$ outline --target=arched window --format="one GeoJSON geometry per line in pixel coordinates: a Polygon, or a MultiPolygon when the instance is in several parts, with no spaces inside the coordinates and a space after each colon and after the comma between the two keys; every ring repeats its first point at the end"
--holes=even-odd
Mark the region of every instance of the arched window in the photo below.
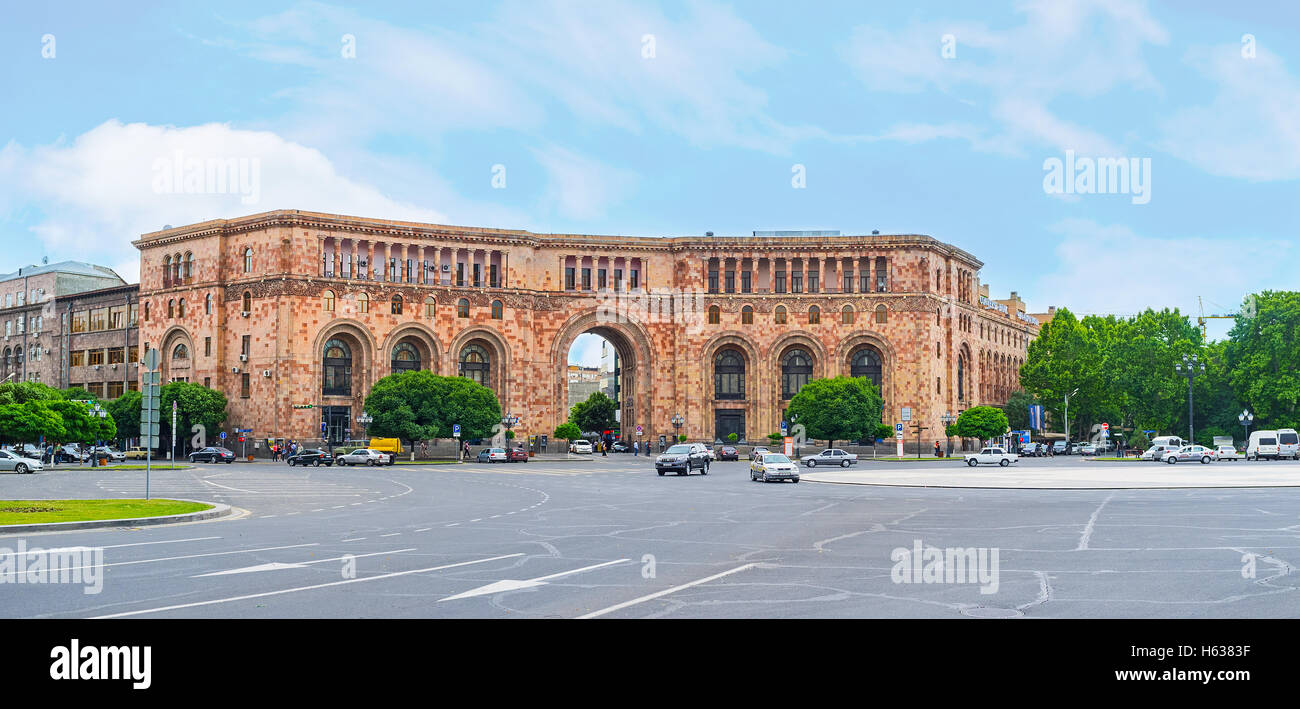
{"type": "Polygon", "coordinates": [[[163,279],[165,285],[170,284],[172,277],[172,257],[168,255],[164,257],[163,268],[163,279]]]}
{"type": "Polygon", "coordinates": [[[356,300],[358,313],[369,313],[369,295],[363,292],[358,294],[356,300]]]}
{"type": "Polygon", "coordinates": [[[477,344],[468,344],[462,350],[459,357],[459,372],[461,376],[476,382],[486,387],[490,387],[490,358],[487,351],[481,346],[477,344]]]}
{"type": "Polygon", "coordinates": [[[337,339],[330,339],[324,346],[322,363],[323,367],[323,379],[322,394],[329,396],[345,396],[350,395],[351,386],[352,360],[350,349],[346,344],[337,339]]]}
{"type": "Polygon", "coordinates": [[[186,252],[184,263],[184,278],[189,279],[193,277],[193,264],[194,258],[192,252],[186,252]]]}
{"type": "Polygon", "coordinates": [[[322,294],[322,301],[324,312],[335,312],[335,294],[331,289],[326,289],[322,294]]]}
{"type": "Polygon", "coordinates": [[[185,317],[185,299],[181,298],[178,303],[178,317],[183,318],[185,317]]]}
{"type": "Polygon", "coordinates": [[[774,324],[785,324],[787,320],[787,312],[785,306],[777,306],[774,313],[774,324]]]}
{"type": "Polygon", "coordinates": [[[168,304],[168,319],[175,317],[175,299],[169,299],[168,304]]]}
{"type": "Polygon", "coordinates": [[[457,305],[457,318],[469,318],[469,301],[463,298],[458,300],[457,305]]]}
{"type": "Polygon", "coordinates": [[[207,294],[205,298],[205,314],[212,314],[213,310],[213,297],[211,294],[207,294]]]}
{"type": "Polygon", "coordinates": [[[251,247],[246,247],[243,256],[243,267],[244,273],[252,273],[253,265],[253,251],[251,247]]]}
{"type": "Polygon", "coordinates": [[[14,348],[15,366],[16,368],[21,369],[21,365],[23,364],[23,356],[24,352],[22,347],[19,346],[14,348]]]}
{"type": "Polygon", "coordinates": [[[401,315],[403,311],[403,298],[399,295],[394,295],[391,299],[391,314],[396,315],[401,315]]]}
{"type": "Polygon", "coordinates": [[[842,309],[842,325],[853,325],[855,312],[851,305],[845,305],[842,309]]]}
{"type": "Polygon", "coordinates": [[[745,365],[744,360],[740,353],[733,349],[725,349],[718,353],[715,359],[715,399],[745,399],[745,365]]]}
{"type": "Polygon", "coordinates": [[[144,319],[146,322],[150,320],[150,303],[145,301],[144,306],[144,319]]]}
{"type": "Polygon", "coordinates": [[[782,398],[787,400],[792,398],[810,380],[812,372],[812,359],[804,349],[794,348],[788,351],[781,361],[782,393],[782,398]]]}
{"type": "Polygon", "coordinates": [[[814,305],[809,308],[808,315],[808,320],[809,324],[820,324],[820,308],[814,305]]]}
{"type": "Polygon", "coordinates": [[[251,312],[251,291],[244,291],[241,300],[241,310],[244,312],[251,312]]]}
{"type": "Polygon", "coordinates": [[[424,301],[424,317],[431,318],[435,317],[436,311],[436,299],[432,296],[427,296],[424,301]]]}
{"type": "Polygon", "coordinates": [[[852,357],[850,369],[850,377],[866,377],[876,387],[878,391],[882,391],[883,379],[882,359],[878,351],[870,347],[865,347],[856,352],[852,357]]]}
{"type": "Polygon", "coordinates": [[[887,322],[887,308],[884,304],[876,306],[875,311],[875,320],[877,324],[883,324],[887,322]]]}
{"type": "Polygon", "coordinates": [[[174,255],[172,262],[172,277],[174,282],[180,282],[182,271],[182,259],[181,254],[178,253],[174,255]]]}
{"type": "Polygon", "coordinates": [[[491,304],[491,318],[499,320],[503,319],[503,303],[499,300],[494,300],[491,304]]]}
{"type": "Polygon", "coordinates": [[[392,372],[396,373],[398,372],[416,370],[420,369],[420,363],[419,354],[415,347],[409,343],[405,342],[399,342],[394,348],[392,352],[391,365],[392,372]]]}
{"type": "Polygon", "coordinates": [[[708,324],[720,324],[720,308],[715,305],[709,307],[707,316],[708,320],[708,324]]]}
{"type": "Polygon", "coordinates": [[[965,398],[965,360],[964,353],[959,353],[957,360],[957,399],[962,402],[965,398]]]}
{"type": "Polygon", "coordinates": [[[185,360],[189,358],[188,348],[182,343],[180,343],[174,348],[171,355],[173,360],[185,360]]]}
{"type": "Polygon", "coordinates": [[[747,305],[742,308],[742,324],[749,325],[753,323],[753,308],[747,305]]]}
{"type": "Polygon", "coordinates": [[[6,372],[11,365],[12,351],[10,348],[6,347],[3,354],[3,361],[6,372]]]}

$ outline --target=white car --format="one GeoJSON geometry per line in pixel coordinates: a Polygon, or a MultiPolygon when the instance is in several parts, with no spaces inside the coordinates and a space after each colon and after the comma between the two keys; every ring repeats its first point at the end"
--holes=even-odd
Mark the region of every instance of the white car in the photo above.
{"type": "Polygon", "coordinates": [[[758,481],[769,482],[775,480],[783,480],[788,479],[795,483],[799,482],[799,472],[797,466],[786,455],[768,452],[763,454],[750,464],[751,481],[758,481]]]}
{"type": "Polygon", "coordinates": [[[1003,467],[1007,466],[1018,461],[1019,456],[1013,453],[1009,453],[999,447],[988,447],[983,449],[978,453],[964,455],[967,466],[974,467],[980,464],[997,464],[1003,467]]]}
{"type": "Polygon", "coordinates": [[[1215,451],[1215,456],[1216,460],[1240,460],[1244,458],[1243,454],[1238,451],[1232,445],[1220,445],[1215,451]]]}
{"type": "Polygon", "coordinates": [[[13,471],[20,474],[33,472],[43,470],[43,465],[39,460],[20,456],[10,451],[0,450],[0,470],[13,471]]]}
{"type": "Polygon", "coordinates": [[[576,440],[570,443],[569,450],[570,453],[588,454],[592,454],[594,450],[591,442],[584,440],[576,440]]]}
{"type": "Polygon", "coordinates": [[[1164,454],[1163,461],[1169,464],[1175,464],[1179,462],[1189,462],[1198,461],[1203,464],[1209,464],[1215,460],[1215,451],[1207,447],[1198,445],[1186,445],[1174,451],[1168,451],[1164,454]]]}
{"type": "Polygon", "coordinates": [[[392,456],[386,453],[372,449],[361,448],[347,454],[340,455],[335,458],[335,462],[341,466],[362,465],[376,466],[383,465],[393,465],[393,460],[392,456]]]}
{"type": "Polygon", "coordinates": [[[1080,454],[1086,456],[1095,456],[1097,453],[1097,448],[1095,444],[1087,443],[1080,446],[1079,451],[1080,454]]]}

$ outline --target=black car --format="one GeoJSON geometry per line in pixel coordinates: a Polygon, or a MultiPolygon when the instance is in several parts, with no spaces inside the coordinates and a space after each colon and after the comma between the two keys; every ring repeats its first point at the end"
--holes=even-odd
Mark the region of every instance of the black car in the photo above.
{"type": "Polygon", "coordinates": [[[723,445],[718,454],[718,459],[724,461],[729,460],[738,461],[739,459],[738,449],[736,447],[729,445],[723,445]]]}
{"type": "Polygon", "coordinates": [[[303,465],[312,465],[317,466],[321,465],[332,466],[334,459],[331,453],[320,449],[303,449],[288,457],[286,461],[290,466],[303,465]]]}
{"type": "Polygon", "coordinates": [[[192,452],[188,457],[191,463],[205,462],[212,463],[219,463],[223,462],[229,464],[234,462],[235,456],[233,452],[223,447],[208,447],[192,452]]]}
{"type": "Polygon", "coordinates": [[[625,441],[620,440],[613,443],[610,449],[612,452],[619,453],[626,453],[631,452],[631,446],[625,441]]]}

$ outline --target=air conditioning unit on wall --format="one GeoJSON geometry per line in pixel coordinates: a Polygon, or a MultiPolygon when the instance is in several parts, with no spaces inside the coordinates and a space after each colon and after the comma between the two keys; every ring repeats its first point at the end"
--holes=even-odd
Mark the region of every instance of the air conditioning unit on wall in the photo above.
{"type": "Polygon", "coordinates": [[[248,311],[241,311],[240,315],[241,317],[246,318],[250,317],[250,312],[248,311]]]}
{"type": "Polygon", "coordinates": [[[268,370],[263,370],[263,376],[268,378],[272,376],[272,370],[266,369],[268,370]]]}
{"type": "Polygon", "coordinates": [[[232,373],[236,373],[236,374],[240,373],[240,368],[238,367],[232,367],[232,373]]]}
{"type": "Polygon", "coordinates": [[[248,355],[244,354],[239,355],[241,363],[242,362],[247,362],[248,358],[248,355]]]}

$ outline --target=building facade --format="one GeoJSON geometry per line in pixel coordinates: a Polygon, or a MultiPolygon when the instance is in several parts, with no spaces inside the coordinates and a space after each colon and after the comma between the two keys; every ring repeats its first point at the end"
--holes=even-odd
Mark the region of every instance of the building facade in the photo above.
{"type": "Polygon", "coordinates": [[[0,380],[40,382],[61,389],[77,384],[110,398],[108,392],[130,387],[139,377],[124,365],[137,333],[128,322],[129,308],[126,303],[138,301],[138,285],[127,285],[117,273],[105,267],[74,261],[21,268],[15,273],[0,275],[0,319],[4,328],[3,342],[0,346],[0,380]],[[104,365],[98,369],[89,364],[73,366],[78,351],[82,360],[92,360],[104,365]],[[110,360],[116,362],[119,356],[123,359],[120,367],[109,367],[110,360]]]}
{"type": "Polygon", "coordinates": [[[229,426],[252,429],[254,438],[342,439],[351,433],[372,384],[389,373],[415,368],[471,378],[495,390],[504,411],[520,417],[516,434],[549,434],[568,417],[568,352],[575,338],[590,331],[607,339],[616,351],[621,430],[649,441],[673,433],[673,416],[686,420],[681,433],[699,440],[725,439],[730,432],[755,441],[777,430],[787,401],[810,379],[840,375],[869,377],[885,401],[885,422],[895,422],[906,407],[932,438],[942,436],[941,416],[980,404],[1000,404],[1015,387],[1016,373],[1038,328],[1032,316],[983,296],[977,274],[983,263],[957,247],[920,235],[821,236],[625,237],[550,234],[389,221],[287,210],[195,224],[144,235],[134,243],[141,253],[140,338],[142,348],[159,347],[164,381],[187,380],[221,389],[229,399],[229,426]]]}

